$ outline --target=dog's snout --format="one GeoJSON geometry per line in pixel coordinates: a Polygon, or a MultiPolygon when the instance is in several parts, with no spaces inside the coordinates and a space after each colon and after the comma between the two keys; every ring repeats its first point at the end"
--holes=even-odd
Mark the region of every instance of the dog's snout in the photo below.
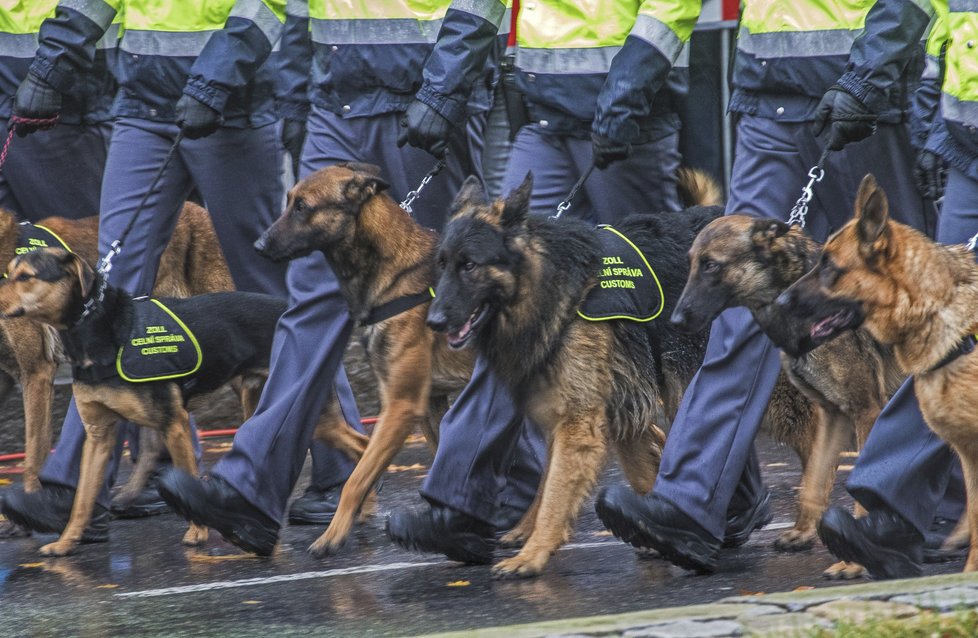
{"type": "Polygon", "coordinates": [[[267,244],[267,232],[265,232],[253,243],[254,247],[257,252],[265,257],[265,253],[267,244]]]}
{"type": "Polygon", "coordinates": [[[784,308],[790,307],[793,303],[794,297],[794,291],[790,288],[783,292],[776,298],[775,302],[777,306],[784,308]]]}
{"type": "Polygon", "coordinates": [[[448,320],[444,312],[433,308],[433,309],[429,311],[426,321],[427,326],[435,332],[444,332],[447,330],[448,320]]]}
{"type": "Polygon", "coordinates": [[[677,306],[672,314],[670,318],[670,322],[677,327],[682,327],[686,325],[689,320],[689,314],[688,309],[683,306],[677,306]]]}

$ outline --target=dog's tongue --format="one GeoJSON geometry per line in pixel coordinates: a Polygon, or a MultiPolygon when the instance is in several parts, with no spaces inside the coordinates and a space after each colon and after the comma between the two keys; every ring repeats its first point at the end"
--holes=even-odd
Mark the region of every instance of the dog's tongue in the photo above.
{"type": "Polygon", "coordinates": [[[470,317],[458,331],[448,335],[448,340],[450,344],[457,344],[463,342],[468,336],[471,331],[472,318],[470,317]]]}
{"type": "Polygon", "coordinates": [[[817,322],[811,326],[810,331],[811,337],[816,339],[824,337],[830,334],[839,321],[841,316],[845,313],[840,311],[825,318],[817,322]]]}

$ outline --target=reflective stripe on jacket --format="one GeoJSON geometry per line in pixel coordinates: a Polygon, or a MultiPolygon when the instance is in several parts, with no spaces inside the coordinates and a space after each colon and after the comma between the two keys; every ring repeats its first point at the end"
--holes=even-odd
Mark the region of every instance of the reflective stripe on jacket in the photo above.
{"type": "Polygon", "coordinates": [[[175,103],[184,92],[222,113],[225,125],[234,127],[257,126],[276,120],[273,108],[273,74],[264,62],[280,37],[285,11],[285,0],[84,0],[61,0],[54,18],[47,20],[41,30],[41,45],[31,69],[59,88],[71,86],[73,75],[95,48],[97,40],[107,31],[118,12],[122,12],[122,34],[116,67],[120,88],[113,109],[113,115],[165,121],[173,121],[175,103]]]}
{"type": "MultiPolygon", "coordinates": [[[[44,20],[55,15],[57,0],[31,0],[11,3],[0,3],[0,119],[6,120],[12,113],[14,97],[17,89],[26,76],[38,48],[38,33],[44,20]]],[[[109,120],[111,103],[116,88],[115,80],[109,70],[109,56],[114,50],[118,31],[113,31],[100,40],[92,62],[88,64],[63,99],[60,121],[66,124],[97,123],[109,120]]]]}
{"type": "Polygon", "coordinates": [[[918,40],[929,22],[919,3],[903,0],[897,2],[864,0],[744,0],[733,79],[734,90],[729,110],[789,121],[804,121],[811,118],[818,101],[828,88],[838,82],[882,115],[884,121],[900,121],[906,106],[908,68],[912,68],[916,47],[907,48],[904,43],[918,40]],[[873,33],[872,46],[863,45],[866,33],[873,33]]]}

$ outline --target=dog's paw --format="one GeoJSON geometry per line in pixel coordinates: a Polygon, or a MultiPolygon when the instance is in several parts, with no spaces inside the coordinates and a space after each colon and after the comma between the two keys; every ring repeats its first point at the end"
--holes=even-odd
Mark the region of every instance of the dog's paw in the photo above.
{"type": "Polygon", "coordinates": [[[77,544],[71,541],[62,541],[61,540],[42,546],[39,550],[41,555],[53,557],[59,557],[66,556],[73,552],[77,544]]]}
{"type": "Polygon", "coordinates": [[[822,574],[823,578],[830,580],[850,580],[862,578],[866,575],[865,568],[857,563],[852,563],[844,561],[839,561],[828,568],[822,574]]]}
{"type": "Polygon", "coordinates": [[[307,553],[318,559],[337,554],[342,547],[343,541],[333,542],[321,536],[307,548],[307,553]]]}
{"type": "Polygon", "coordinates": [[[182,544],[189,546],[196,546],[204,544],[207,541],[209,533],[207,528],[203,526],[193,525],[192,524],[185,534],[182,540],[182,544]]]}
{"type": "Polygon", "coordinates": [[[547,560],[535,560],[519,554],[515,556],[501,561],[492,567],[491,574],[493,578],[501,580],[522,579],[538,576],[541,572],[547,560]]]}
{"type": "Polygon", "coordinates": [[[518,548],[523,546],[530,535],[529,533],[525,533],[519,526],[504,534],[499,540],[498,545],[503,548],[518,548]]]}
{"type": "Polygon", "coordinates": [[[777,550],[784,552],[797,552],[811,549],[815,544],[817,536],[814,530],[808,530],[808,531],[792,529],[784,533],[775,541],[774,546],[777,550]]]}

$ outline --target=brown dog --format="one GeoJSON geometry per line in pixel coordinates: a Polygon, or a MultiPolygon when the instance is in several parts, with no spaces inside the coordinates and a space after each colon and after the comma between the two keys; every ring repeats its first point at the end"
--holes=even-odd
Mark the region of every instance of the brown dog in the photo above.
{"type": "MultiPolygon", "coordinates": [[[[828,341],[839,334],[861,326],[880,342],[891,346],[898,364],[906,374],[912,375],[920,409],[928,425],[955,449],[961,460],[967,491],[967,524],[978,530],[978,406],[973,393],[978,379],[978,356],[973,355],[974,336],[978,328],[978,269],[974,254],[963,246],[940,246],[918,231],[889,219],[887,198],[872,176],[867,174],[860,185],[855,204],[855,218],[828,239],[818,264],[779,298],[786,311],[810,321],[813,346],[828,341]]],[[[978,570],[978,540],[972,534],[965,572],[978,570]]]]}
{"type": "MultiPolygon", "coordinates": [[[[343,488],[336,514],[326,531],[308,550],[317,557],[335,552],[349,535],[357,515],[380,476],[416,426],[421,428],[433,450],[437,445],[439,421],[447,408],[449,395],[461,389],[471,376],[472,354],[450,351],[443,336],[435,335],[424,323],[435,277],[434,251],[438,235],[421,227],[386,194],[387,184],[378,176],[379,168],[358,164],[343,164],[319,170],[296,185],[289,193],[287,209],[255,244],[261,254],[273,260],[295,259],[320,250],[332,266],[353,318],[365,326],[364,334],[369,361],[378,381],[381,406],[378,422],[355,469],[343,488]]],[[[340,418],[324,419],[317,429],[317,438],[335,437],[340,418]]]]}
{"type": "MultiPolygon", "coordinates": [[[[61,345],[56,332],[28,319],[18,318],[0,321],[0,399],[4,398],[16,379],[22,384],[25,415],[25,444],[26,454],[23,479],[25,491],[31,492],[40,488],[38,473],[52,446],[51,407],[53,395],[53,382],[58,364],[63,360],[61,345]]],[[[186,203],[181,213],[172,238],[161,258],[154,294],[161,296],[184,297],[203,293],[234,290],[233,283],[207,212],[196,204],[186,203]]],[[[74,252],[90,263],[97,261],[98,217],[90,217],[77,220],[52,217],[38,223],[55,233],[74,252]]],[[[14,257],[21,228],[12,213],[0,209],[0,263],[7,263],[14,257]]],[[[137,493],[142,486],[138,477],[145,472],[137,471],[128,489],[137,493]]],[[[155,458],[152,452],[154,446],[149,445],[145,455],[150,469],[155,458]]]]}
{"type": "MultiPolygon", "coordinates": [[[[808,353],[808,325],[800,325],[774,302],[783,291],[814,266],[822,247],[800,229],[776,220],[732,214],[713,221],[697,236],[690,251],[690,276],[672,319],[690,330],[699,330],[727,307],[747,306],[760,326],[782,350],[783,369],[801,400],[810,401],[817,411],[814,436],[807,455],[801,457],[803,472],[796,526],[781,535],[774,545],[785,552],[811,548],[815,540],[815,526],[827,506],[840,454],[853,438],[859,450],[883,407],[904,378],[890,348],[877,343],[865,330],[852,331],[808,353]]],[[[851,578],[862,574],[859,567],[836,564],[826,571],[826,576],[851,578]]]]}

